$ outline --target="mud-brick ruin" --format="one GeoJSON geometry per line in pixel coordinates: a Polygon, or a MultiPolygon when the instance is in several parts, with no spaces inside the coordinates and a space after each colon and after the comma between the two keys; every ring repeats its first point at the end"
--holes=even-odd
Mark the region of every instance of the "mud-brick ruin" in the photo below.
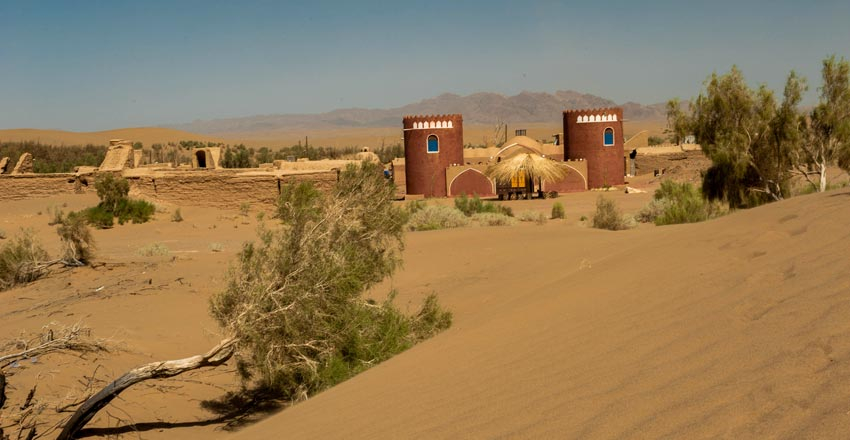
{"type": "MultiPolygon", "coordinates": [[[[192,163],[178,166],[170,164],[144,164],[141,150],[134,150],[131,141],[115,139],[110,141],[106,156],[99,167],[78,167],[71,173],[36,174],[32,172],[33,157],[27,153],[23,154],[11,173],[0,175],[0,201],[28,199],[94,191],[93,182],[98,173],[113,173],[122,175],[129,181],[132,195],[179,205],[189,205],[228,208],[237,208],[244,203],[274,205],[283,184],[308,180],[314,182],[320,188],[330,188],[337,180],[338,171],[351,161],[276,162],[259,168],[241,169],[224,169],[219,166],[220,152],[219,148],[200,148],[192,151],[192,163]]],[[[8,158],[0,158],[0,166],[7,167],[8,158]]]]}

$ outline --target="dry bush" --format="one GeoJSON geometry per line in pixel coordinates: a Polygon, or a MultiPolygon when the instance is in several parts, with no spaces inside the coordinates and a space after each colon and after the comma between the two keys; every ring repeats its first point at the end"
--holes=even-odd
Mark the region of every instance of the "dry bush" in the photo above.
{"type": "Polygon", "coordinates": [[[8,242],[0,246],[0,291],[8,289],[16,285],[31,282],[43,276],[47,269],[44,263],[48,257],[47,253],[35,237],[33,231],[29,229],[22,229],[20,233],[15,236],[8,242]]]}
{"type": "Polygon", "coordinates": [[[513,212],[511,208],[503,205],[487,201],[482,201],[478,195],[475,195],[471,198],[467,197],[464,193],[454,199],[455,208],[457,209],[467,216],[471,216],[476,213],[497,213],[509,216],[513,216],[513,212]]]}
{"type": "Polygon", "coordinates": [[[520,221],[527,222],[534,222],[540,225],[545,224],[548,220],[544,213],[537,211],[529,210],[525,210],[518,213],[517,217],[520,221]]]}
{"type": "Polygon", "coordinates": [[[556,202],[552,205],[551,214],[551,218],[554,219],[564,219],[565,217],[565,209],[562,203],[560,202],[556,202]]]}
{"type": "Polygon", "coordinates": [[[64,219],[61,225],[56,229],[63,245],[63,254],[61,259],[64,264],[69,265],[81,266],[89,263],[94,254],[95,244],[94,239],[82,213],[75,212],[71,212],[64,219]]]}
{"type": "Polygon", "coordinates": [[[592,227],[599,229],[603,229],[615,231],[628,229],[629,225],[626,219],[622,214],[614,201],[600,196],[597,200],[596,211],[592,219],[592,227]]]}
{"type": "Polygon", "coordinates": [[[472,220],[478,222],[482,226],[507,226],[517,224],[517,219],[500,213],[476,213],[472,215],[472,220]]]}
{"type": "Polygon", "coordinates": [[[63,223],[65,216],[63,211],[60,207],[56,206],[49,206],[46,211],[51,218],[47,225],[52,226],[63,223]]]}
{"type": "Polygon", "coordinates": [[[655,192],[653,200],[635,216],[636,220],[642,222],[654,222],[657,226],[665,225],[700,222],[723,215],[729,210],[719,201],[710,201],[705,198],[700,190],[689,183],[678,183],[671,180],[665,180],[655,192]]]}
{"type": "Polygon", "coordinates": [[[169,255],[170,251],[167,246],[161,243],[152,243],[152,244],[144,246],[138,249],[137,252],[139,255],[148,257],[153,256],[162,256],[169,255]]]}
{"type": "Polygon", "coordinates": [[[229,333],[238,339],[238,368],[244,380],[253,380],[260,386],[275,389],[286,399],[298,400],[341,381],[405,349],[417,341],[450,324],[450,315],[440,310],[434,299],[429,299],[419,316],[404,316],[392,305],[393,294],[381,305],[363,299],[363,292],[395,271],[399,264],[406,213],[392,204],[395,194],[394,186],[381,176],[381,167],[366,163],[344,169],[332,194],[320,193],[309,183],[290,184],[283,188],[277,213],[284,226],[270,230],[260,227],[259,242],[245,244],[236,263],[229,272],[226,289],[211,298],[211,313],[229,333]]]}
{"type": "Polygon", "coordinates": [[[184,220],[181,212],[180,208],[176,208],[174,212],[172,213],[171,220],[173,222],[181,222],[184,220]]]}
{"type": "Polygon", "coordinates": [[[425,205],[411,214],[408,224],[408,229],[415,231],[422,231],[461,227],[469,225],[469,218],[457,209],[451,207],[438,205],[425,205]]]}

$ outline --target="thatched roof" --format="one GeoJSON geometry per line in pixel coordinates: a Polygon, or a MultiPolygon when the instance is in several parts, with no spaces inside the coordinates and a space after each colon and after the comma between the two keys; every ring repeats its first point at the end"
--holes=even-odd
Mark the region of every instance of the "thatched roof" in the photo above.
{"type": "Polygon", "coordinates": [[[489,167],[486,172],[488,176],[498,181],[506,181],[511,179],[515,175],[520,172],[524,172],[533,179],[541,178],[546,181],[554,182],[560,180],[566,176],[567,172],[567,168],[563,165],[553,160],[535,154],[526,153],[519,154],[489,167]]]}

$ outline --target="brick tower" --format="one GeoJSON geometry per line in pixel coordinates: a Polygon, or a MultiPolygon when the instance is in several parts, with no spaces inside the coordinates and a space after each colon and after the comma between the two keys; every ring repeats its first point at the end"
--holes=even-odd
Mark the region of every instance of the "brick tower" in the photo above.
{"type": "Polygon", "coordinates": [[[446,197],[448,192],[446,186],[446,168],[452,165],[463,163],[463,137],[462,114],[446,115],[404,116],[403,121],[405,157],[406,189],[407,194],[421,194],[427,197],[446,197]]]}
{"type": "Polygon", "coordinates": [[[603,109],[569,110],[563,112],[564,148],[564,159],[583,159],[587,161],[588,171],[588,188],[598,188],[624,184],[624,153],[623,115],[622,108],[601,108],[603,109]]]}

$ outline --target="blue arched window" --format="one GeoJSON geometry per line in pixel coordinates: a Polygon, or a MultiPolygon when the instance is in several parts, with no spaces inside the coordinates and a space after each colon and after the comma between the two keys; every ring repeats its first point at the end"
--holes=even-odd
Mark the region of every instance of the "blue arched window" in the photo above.
{"type": "Polygon", "coordinates": [[[609,127],[604,130],[603,142],[604,146],[610,146],[614,145],[614,129],[609,127]]]}
{"type": "Polygon", "coordinates": [[[429,135],[427,139],[427,152],[430,153],[437,153],[439,150],[439,143],[438,139],[436,135],[429,135]]]}

